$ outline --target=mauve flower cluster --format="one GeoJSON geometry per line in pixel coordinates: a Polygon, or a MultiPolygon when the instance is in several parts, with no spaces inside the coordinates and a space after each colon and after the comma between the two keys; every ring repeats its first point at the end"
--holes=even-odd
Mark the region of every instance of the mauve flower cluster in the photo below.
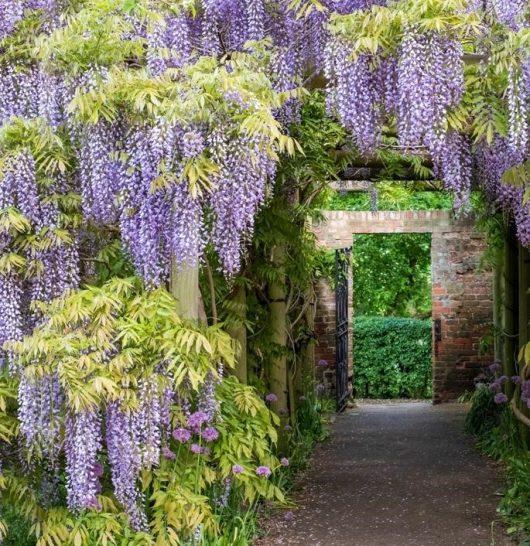
{"type": "Polygon", "coordinates": [[[102,469],[97,459],[98,453],[101,447],[101,419],[97,410],[69,415],[66,421],[65,446],[67,478],[67,499],[69,508],[75,512],[87,508],[94,508],[98,505],[96,495],[100,492],[101,488],[99,480],[102,474],[102,469]]]}
{"type": "Polygon", "coordinates": [[[256,468],[256,473],[258,476],[265,477],[269,477],[271,474],[272,473],[270,468],[266,466],[260,466],[256,468]]]}
{"type": "Polygon", "coordinates": [[[147,518],[142,508],[143,502],[143,495],[138,485],[139,476],[142,466],[142,455],[141,450],[131,416],[122,410],[117,403],[113,403],[107,408],[106,425],[106,442],[115,496],[122,505],[129,516],[134,529],[138,531],[148,531],[147,518]]]}

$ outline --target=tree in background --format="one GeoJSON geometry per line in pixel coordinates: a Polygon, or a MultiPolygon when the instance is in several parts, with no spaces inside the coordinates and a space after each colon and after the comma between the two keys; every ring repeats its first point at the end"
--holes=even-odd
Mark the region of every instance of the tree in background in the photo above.
{"type": "Polygon", "coordinates": [[[431,314],[431,269],[430,234],[382,234],[380,235],[355,235],[353,245],[354,306],[355,314],[371,316],[391,316],[425,318],[431,314]]]}

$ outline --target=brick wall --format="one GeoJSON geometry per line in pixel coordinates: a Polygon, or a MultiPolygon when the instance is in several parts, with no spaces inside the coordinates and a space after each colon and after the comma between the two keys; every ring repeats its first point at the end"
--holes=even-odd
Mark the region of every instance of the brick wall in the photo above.
{"type": "Polygon", "coordinates": [[[433,233],[431,246],[433,281],[433,319],[441,319],[441,340],[433,344],[433,389],[435,402],[443,402],[456,399],[464,392],[473,387],[473,378],[477,376],[481,366],[493,360],[491,355],[479,356],[480,342],[484,335],[491,332],[491,325],[493,318],[492,273],[481,268],[481,258],[485,249],[485,240],[472,230],[453,233],[449,232],[433,233]]]}
{"type": "MultiPolygon", "coordinates": [[[[482,365],[491,361],[491,355],[478,356],[480,342],[491,326],[493,312],[492,289],[492,273],[483,270],[480,263],[486,244],[481,234],[475,231],[472,219],[456,220],[449,211],[366,212],[334,211],[325,213],[325,222],[314,226],[314,230],[321,244],[329,248],[350,247],[354,233],[431,233],[433,319],[439,319],[441,323],[441,341],[433,341],[433,402],[438,403],[456,399],[466,390],[473,388],[473,379],[482,365]]],[[[329,368],[317,368],[317,379],[323,382],[332,392],[334,383],[335,341],[335,296],[330,287],[321,282],[317,288],[317,310],[315,326],[318,343],[315,353],[316,364],[322,359],[329,362],[329,368]]],[[[353,313],[352,293],[350,289],[350,319],[353,313]]]]}

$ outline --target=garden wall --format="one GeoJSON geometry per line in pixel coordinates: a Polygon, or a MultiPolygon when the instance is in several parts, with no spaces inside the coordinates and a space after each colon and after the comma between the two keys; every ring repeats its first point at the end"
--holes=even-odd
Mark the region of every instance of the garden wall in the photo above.
{"type": "MultiPolygon", "coordinates": [[[[314,225],[314,230],[322,246],[332,249],[351,246],[353,233],[432,233],[431,249],[432,265],[432,298],[433,320],[440,320],[440,339],[433,339],[433,402],[438,403],[454,400],[466,390],[473,388],[473,379],[485,363],[491,362],[492,355],[478,355],[483,337],[490,333],[493,316],[492,283],[492,272],[481,269],[481,261],[486,245],[483,235],[475,230],[473,218],[455,219],[451,211],[383,211],[379,212],[335,211],[324,212],[324,221],[314,225]]],[[[323,358],[329,362],[328,368],[317,368],[317,378],[325,383],[329,390],[334,390],[334,368],[335,340],[334,336],[335,304],[332,290],[322,283],[317,287],[317,312],[315,324],[315,333],[318,342],[315,353],[316,363],[323,358]]],[[[361,296],[356,294],[351,302],[349,312],[353,316],[353,299],[361,296]]],[[[350,378],[353,374],[352,362],[350,362],[350,378]]]]}

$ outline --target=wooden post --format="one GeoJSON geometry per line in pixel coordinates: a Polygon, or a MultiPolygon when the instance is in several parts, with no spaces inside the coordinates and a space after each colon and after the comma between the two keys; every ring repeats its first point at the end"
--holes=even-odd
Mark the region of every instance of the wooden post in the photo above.
{"type": "MultiPolygon", "coordinates": [[[[513,376],[516,372],[516,368],[515,364],[517,356],[518,347],[517,338],[519,332],[518,323],[518,298],[517,294],[518,282],[518,250],[513,233],[505,239],[503,267],[503,296],[502,319],[502,352],[503,374],[509,377],[513,376]]],[[[508,386],[508,394],[510,397],[513,392],[513,387],[510,383],[508,386]]]]}
{"type": "Polygon", "coordinates": [[[495,256],[493,286],[493,317],[494,355],[496,360],[502,361],[503,351],[503,338],[502,334],[503,320],[503,287],[504,265],[504,248],[501,248],[496,251],[495,256]]]}
{"type": "Polygon", "coordinates": [[[247,355],[247,334],[245,322],[246,316],[246,287],[242,281],[234,289],[232,300],[234,304],[234,310],[237,314],[237,323],[229,330],[230,336],[234,339],[238,346],[236,365],[234,373],[241,383],[248,384],[247,355]]]}
{"type": "Polygon", "coordinates": [[[270,359],[269,380],[270,390],[276,395],[277,400],[271,403],[272,410],[280,417],[280,426],[278,448],[280,452],[285,451],[287,440],[284,428],[288,421],[288,388],[286,348],[287,336],[286,282],[284,269],[285,247],[281,244],[273,247],[271,262],[278,275],[277,280],[271,282],[269,286],[269,318],[272,330],[272,340],[276,347],[270,359]]]}
{"type": "MultiPolygon", "coordinates": [[[[529,292],[530,286],[530,252],[519,243],[518,248],[518,320],[519,331],[518,346],[519,350],[524,345],[530,341],[529,313],[530,301],[530,296],[529,292]]],[[[520,431],[523,442],[527,444],[530,437],[528,427],[524,424],[520,422],[520,431]]],[[[530,417],[530,411],[526,403],[520,401],[519,405],[519,409],[525,417],[530,417]]],[[[525,364],[520,362],[519,366],[525,364]]]]}
{"type": "Polygon", "coordinates": [[[530,297],[529,291],[530,287],[530,254],[526,248],[519,244],[519,287],[518,291],[519,301],[518,305],[519,317],[519,348],[530,341],[529,317],[530,297]]]}

